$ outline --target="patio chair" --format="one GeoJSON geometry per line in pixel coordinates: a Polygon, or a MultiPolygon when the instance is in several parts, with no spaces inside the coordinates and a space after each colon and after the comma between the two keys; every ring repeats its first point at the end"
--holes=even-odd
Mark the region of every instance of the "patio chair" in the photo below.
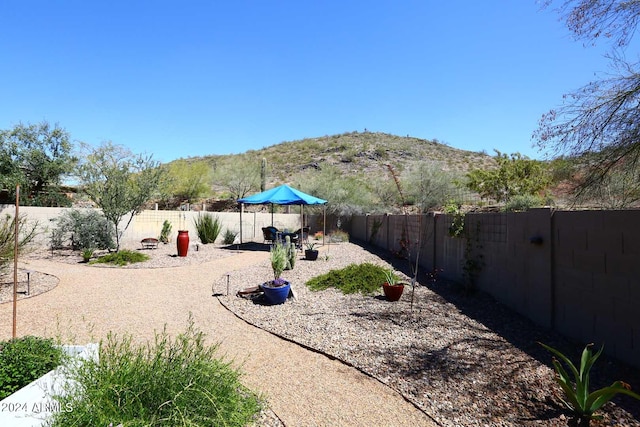
{"type": "Polygon", "coordinates": [[[301,229],[297,229],[294,233],[297,237],[296,244],[297,242],[298,247],[301,247],[303,243],[304,243],[308,242],[308,238],[310,229],[310,227],[304,227],[301,229]]]}
{"type": "Polygon", "coordinates": [[[279,231],[276,227],[270,226],[266,227],[262,227],[263,234],[263,243],[269,242],[271,243],[275,243],[278,239],[279,231]]]}

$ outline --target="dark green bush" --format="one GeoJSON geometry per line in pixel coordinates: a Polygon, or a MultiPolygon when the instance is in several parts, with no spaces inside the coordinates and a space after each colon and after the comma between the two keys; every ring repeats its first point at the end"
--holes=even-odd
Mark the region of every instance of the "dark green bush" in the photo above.
{"type": "Polygon", "coordinates": [[[215,243],[222,229],[222,225],[218,217],[206,213],[204,214],[199,214],[197,218],[193,221],[196,228],[198,236],[200,240],[203,244],[215,243]]]}
{"type": "Polygon", "coordinates": [[[65,392],[54,398],[64,407],[72,407],[73,411],[62,411],[54,414],[52,426],[104,426],[121,424],[125,426],[249,426],[261,408],[260,400],[254,393],[242,386],[239,380],[240,373],[227,362],[217,357],[218,345],[206,346],[204,333],[196,331],[191,320],[187,330],[173,339],[165,331],[156,334],[154,343],[135,345],[131,336],[118,337],[109,333],[106,342],[101,343],[98,362],[91,360],[72,366],[69,375],[74,382],[69,383],[65,392]]]}
{"type": "Polygon", "coordinates": [[[96,264],[100,263],[107,264],[111,264],[115,265],[122,266],[132,263],[143,262],[151,258],[147,255],[139,252],[127,250],[121,250],[121,251],[109,254],[102,256],[95,260],[90,262],[90,264],[96,264]]]}
{"type": "Polygon", "coordinates": [[[54,345],[53,340],[31,336],[28,336],[0,342],[0,401],[4,398],[60,365],[63,360],[63,351],[54,345]]]}
{"type": "Polygon", "coordinates": [[[226,230],[223,237],[223,243],[228,245],[233,244],[238,234],[239,233],[230,229],[226,229],[226,230]]]}
{"type": "Polygon", "coordinates": [[[306,284],[310,289],[315,291],[324,290],[331,287],[341,290],[345,294],[349,294],[359,292],[363,294],[371,294],[379,291],[382,284],[386,281],[385,268],[371,263],[365,263],[361,264],[352,264],[340,270],[332,270],[325,274],[310,279],[306,284]]]}
{"type": "Polygon", "coordinates": [[[53,229],[50,237],[52,248],[57,249],[64,247],[67,243],[71,244],[72,249],[76,250],[93,249],[111,249],[115,248],[114,237],[114,227],[102,214],[94,210],[82,211],[74,209],[64,212],[56,221],[57,227],[53,229]]]}

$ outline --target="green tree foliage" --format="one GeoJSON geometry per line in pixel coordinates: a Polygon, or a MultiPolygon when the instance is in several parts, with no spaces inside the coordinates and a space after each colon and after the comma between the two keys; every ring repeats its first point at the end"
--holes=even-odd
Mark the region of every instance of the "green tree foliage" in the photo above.
{"type": "Polygon", "coordinates": [[[245,154],[232,159],[235,161],[226,163],[216,168],[214,176],[214,181],[228,190],[233,199],[242,198],[256,191],[260,188],[261,176],[261,160],[257,157],[250,154],[245,154]]]}
{"type": "Polygon", "coordinates": [[[377,206],[373,197],[371,190],[367,185],[364,180],[356,177],[344,175],[338,168],[326,164],[321,170],[310,169],[299,176],[299,181],[296,186],[303,191],[328,201],[327,208],[328,213],[340,215],[346,215],[358,213],[369,212],[376,209],[377,206]]]}
{"type": "Polygon", "coordinates": [[[107,142],[94,149],[88,148],[89,152],[81,164],[78,175],[82,185],[82,189],[97,206],[101,208],[105,217],[114,225],[116,238],[116,250],[120,249],[120,237],[129,225],[133,217],[142,211],[145,203],[157,193],[161,181],[162,171],[158,162],[152,160],[152,156],[135,155],[125,147],[107,142]],[[122,228],[120,222],[128,215],[128,220],[122,228]]]}
{"type": "Polygon", "coordinates": [[[550,175],[547,167],[543,162],[530,159],[518,153],[507,155],[496,150],[495,159],[499,167],[495,169],[475,169],[468,173],[466,185],[469,189],[478,193],[481,197],[494,199],[498,202],[505,202],[517,195],[535,195],[545,189],[550,183],[550,175]]]}
{"type": "Polygon", "coordinates": [[[462,178],[457,174],[444,171],[442,165],[437,163],[424,162],[419,164],[415,167],[406,171],[403,175],[402,179],[407,199],[411,201],[416,205],[424,212],[444,206],[448,200],[452,198],[457,192],[457,188],[456,183],[462,178]]]}
{"type": "Polygon", "coordinates": [[[187,200],[192,202],[209,195],[211,191],[212,170],[208,162],[203,160],[189,161],[184,159],[180,159],[162,166],[165,174],[164,177],[163,190],[172,197],[177,197],[180,201],[187,200]]]}
{"type": "MultiPolygon", "coordinates": [[[[558,11],[565,20],[570,31],[579,39],[594,43],[604,39],[611,41],[613,50],[609,57],[612,66],[607,75],[592,82],[565,96],[562,104],[543,115],[534,136],[539,147],[556,155],[563,154],[578,158],[587,156],[599,156],[580,177],[576,193],[578,199],[585,198],[594,188],[608,186],[609,176],[617,173],[621,166],[640,163],[640,144],[637,137],[640,132],[640,72],[637,63],[630,63],[624,59],[624,50],[633,39],[640,16],[640,0],[561,0],[555,1],[547,0],[547,4],[559,4],[558,11]]],[[[637,176],[632,185],[640,188],[640,180],[637,176]]]]}
{"type": "Polygon", "coordinates": [[[0,185],[8,190],[10,197],[15,198],[15,188],[17,183],[21,185],[21,204],[26,205],[57,206],[71,204],[61,192],[59,187],[64,177],[70,174],[73,170],[77,160],[71,153],[72,147],[68,133],[57,125],[52,126],[44,121],[37,124],[19,124],[8,130],[0,130],[0,185]]]}

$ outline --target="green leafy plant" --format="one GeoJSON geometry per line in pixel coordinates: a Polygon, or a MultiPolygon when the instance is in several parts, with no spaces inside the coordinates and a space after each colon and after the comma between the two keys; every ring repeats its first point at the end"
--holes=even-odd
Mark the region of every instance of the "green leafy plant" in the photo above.
{"type": "Polygon", "coordinates": [[[318,244],[319,243],[308,242],[304,244],[306,245],[305,246],[306,250],[312,251],[316,249],[314,249],[318,244]]]}
{"type": "Polygon", "coordinates": [[[146,261],[150,259],[148,255],[139,252],[127,250],[121,250],[121,251],[105,255],[100,257],[95,260],[91,261],[90,264],[111,264],[119,266],[123,266],[128,264],[142,262],[146,261]]]}
{"type": "Polygon", "coordinates": [[[82,257],[84,262],[89,262],[89,261],[92,257],[94,253],[94,249],[90,248],[89,248],[82,250],[82,257]]]}
{"type": "Polygon", "coordinates": [[[538,343],[559,358],[554,358],[552,362],[557,375],[556,380],[565,394],[565,399],[561,399],[567,408],[571,410],[576,418],[585,425],[589,425],[589,420],[602,418],[593,414],[618,394],[625,394],[640,400],[640,395],[631,391],[629,385],[621,381],[616,381],[611,385],[589,393],[590,377],[590,370],[603,351],[604,346],[594,355],[590,348],[594,344],[588,344],[584,349],[581,356],[579,369],[562,352],[542,343],[538,343]],[[569,372],[564,368],[563,363],[568,368],[569,372]]]}
{"type": "Polygon", "coordinates": [[[104,426],[120,424],[126,426],[244,426],[252,424],[262,405],[259,397],[240,383],[240,373],[231,363],[218,356],[218,344],[208,345],[204,334],[197,330],[190,319],[187,329],[172,339],[166,330],[156,334],[153,342],[137,345],[131,334],[120,337],[110,332],[105,342],[101,342],[99,360],[88,360],[68,367],[70,381],[62,392],[54,397],[62,408],[73,408],[73,411],[57,411],[52,418],[52,426],[104,426]]]}
{"type": "Polygon", "coordinates": [[[60,365],[64,359],[64,353],[60,347],[55,346],[53,340],[32,336],[25,336],[0,343],[0,401],[4,398],[60,365]]]}
{"type": "Polygon", "coordinates": [[[274,277],[274,280],[278,280],[286,267],[288,257],[287,252],[284,246],[280,242],[276,242],[275,244],[271,246],[270,253],[270,259],[274,277]]]}
{"type": "Polygon", "coordinates": [[[239,233],[230,229],[226,229],[224,234],[223,237],[223,243],[228,245],[233,244],[238,234],[239,233]]]}
{"type": "Polygon", "coordinates": [[[316,291],[324,290],[330,288],[335,288],[341,291],[345,294],[350,294],[358,292],[365,295],[374,293],[380,290],[380,285],[386,281],[386,270],[384,267],[370,263],[363,263],[361,264],[352,264],[340,270],[332,270],[327,273],[310,279],[306,284],[311,290],[316,291]]]}
{"type": "Polygon", "coordinates": [[[169,236],[171,232],[172,228],[171,224],[168,220],[164,220],[159,239],[160,241],[161,242],[167,244],[169,241],[169,236]]]}
{"type": "Polygon", "coordinates": [[[193,221],[196,228],[198,236],[200,240],[203,244],[215,243],[222,230],[222,225],[220,219],[216,216],[209,214],[199,214],[197,218],[193,221]]]}
{"type": "Polygon", "coordinates": [[[464,233],[465,219],[465,215],[461,208],[462,208],[461,204],[453,200],[449,200],[443,208],[444,213],[452,215],[452,220],[450,225],[448,229],[449,235],[453,237],[460,237],[464,233]]]}
{"type": "Polygon", "coordinates": [[[398,284],[399,277],[395,274],[393,270],[387,269],[388,270],[384,270],[385,279],[384,283],[386,283],[391,286],[398,284]]]}

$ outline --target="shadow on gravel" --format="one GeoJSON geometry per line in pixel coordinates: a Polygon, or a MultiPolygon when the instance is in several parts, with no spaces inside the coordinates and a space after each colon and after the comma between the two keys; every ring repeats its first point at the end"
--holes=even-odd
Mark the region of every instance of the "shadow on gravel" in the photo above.
{"type": "Polygon", "coordinates": [[[234,244],[226,246],[223,246],[219,249],[225,250],[238,251],[250,251],[269,252],[271,245],[257,242],[246,242],[241,244],[234,244]]]}
{"type": "MultiPolygon", "coordinates": [[[[542,342],[558,349],[568,356],[574,363],[578,363],[585,343],[572,342],[555,331],[540,327],[532,321],[503,305],[482,291],[468,292],[460,284],[442,279],[434,280],[420,269],[416,286],[426,286],[436,294],[433,303],[451,303],[461,313],[499,335],[510,344],[542,364],[552,367],[552,355],[537,343],[542,342]]],[[[465,343],[452,343],[436,350],[426,346],[411,351],[415,356],[410,366],[398,366],[399,374],[408,379],[428,375],[450,381],[463,380],[477,369],[491,369],[495,374],[495,383],[484,385],[489,394],[492,388],[501,387],[513,388],[514,392],[530,394],[526,391],[536,389],[536,384],[508,384],[508,380],[517,376],[518,371],[526,365],[526,361],[498,359],[489,361],[484,356],[485,351],[499,354],[505,342],[483,339],[483,331],[478,330],[477,338],[470,343],[475,350],[473,355],[455,351],[456,345],[465,343]]],[[[635,392],[640,391],[640,371],[603,353],[592,369],[591,391],[609,385],[615,381],[622,380],[630,384],[635,392]]],[[[527,405],[538,421],[552,419],[567,411],[554,400],[549,397],[542,401],[531,398],[527,405]]],[[[411,277],[411,268],[408,261],[396,258],[389,252],[361,242],[353,242],[390,263],[398,271],[411,277]]],[[[613,402],[640,421],[640,401],[619,394],[613,402]]],[[[392,367],[394,354],[402,354],[408,349],[398,348],[383,355],[392,367]]],[[[447,323],[447,318],[432,321],[447,323]]],[[[548,390],[546,396],[555,394],[554,390],[548,390]]],[[[521,417],[521,421],[535,421],[521,417]]]]}

